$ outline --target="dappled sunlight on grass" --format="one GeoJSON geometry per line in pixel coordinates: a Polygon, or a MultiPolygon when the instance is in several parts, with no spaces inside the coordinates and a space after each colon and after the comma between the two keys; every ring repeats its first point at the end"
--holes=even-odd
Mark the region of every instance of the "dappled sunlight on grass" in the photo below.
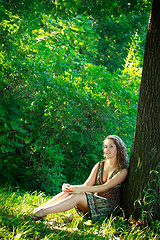
{"type": "Polygon", "coordinates": [[[140,226],[136,223],[130,223],[122,216],[111,216],[108,220],[99,222],[94,222],[84,216],[79,216],[75,209],[63,213],[47,215],[43,220],[36,221],[29,216],[25,217],[25,215],[31,212],[34,208],[34,207],[43,203],[49,199],[45,194],[36,192],[32,193],[23,193],[18,190],[14,192],[11,188],[6,189],[1,189],[0,192],[0,233],[1,239],[43,239],[47,240],[50,239],[55,239],[57,240],[66,238],[71,239],[109,239],[107,240],[115,239],[119,240],[126,239],[158,239],[158,235],[159,227],[158,228],[159,221],[154,226],[154,232],[151,227],[145,226],[140,226]]]}

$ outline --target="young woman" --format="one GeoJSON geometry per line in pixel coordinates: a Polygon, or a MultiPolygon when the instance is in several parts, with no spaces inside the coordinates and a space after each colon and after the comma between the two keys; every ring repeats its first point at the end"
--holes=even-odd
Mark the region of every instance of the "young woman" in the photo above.
{"type": "Polygon", "coordinates": [[[93,168],[90,175],[83,185],[77,185],[63,184],[62,188],[62,192],[57,195],[47,202],[33,211],[32,214],[35,218],[43,217],[49,214],[63,212],[71,209],[75,207],[80,211],[85,213],[89,213],[92,219],[98,219],[101,217],[106,217],[110,215],[115,208],[119,206],[120,202],[122,184],[125,180],[127,176],[128,172],[128,161],[126,149],[124,142],[117,136],[113,135],[109,135],[103,142],[103,150],[105,159],[97,163],[93,168]]]}

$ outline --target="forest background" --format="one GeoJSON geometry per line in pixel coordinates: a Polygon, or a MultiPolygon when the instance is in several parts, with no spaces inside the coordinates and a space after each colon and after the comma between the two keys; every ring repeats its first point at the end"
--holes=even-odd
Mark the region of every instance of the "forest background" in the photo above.
{"type": "Polygon", "coordinates": [[[151,5],[151,1],[142,0],[122,1],[117,0],[109,1],[101,0],[97,1],[61,0],[37,0],[33,1],[28,0],[0,1],[1,7],[0,39],[1,43],[0,61],[1,67],[0,93],[0,184],[10,183],[15,187],[31,191],[42,191],[49,195],[59,192],[64,181],[73,184],[83,183],[88,176],[94,164],[103,158],[102,145],[106,135],[113,134],[120,136],[128,146],[128,155],[130,156],[134,134],[137,111],[137,107],[143,60],[145,42],[151,5]]]}

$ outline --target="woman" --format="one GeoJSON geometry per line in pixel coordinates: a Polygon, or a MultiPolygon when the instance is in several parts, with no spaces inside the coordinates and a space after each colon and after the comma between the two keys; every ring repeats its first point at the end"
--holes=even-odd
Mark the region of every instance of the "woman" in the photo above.
{"type": "Polygon", "coordinates": [[[103,149],[105,160],[101,161],[94,166],[92,170],[90,175],[83,185],[77,185],[63,184],[62,188],[62,192],[54,197],[50,200],[41,206],[35,209],[32,213],[34,217],[43,217],[49,214],[63,212],[71,209],[75,207],[79,210],[85,213],[89,213],[92,219],[98,219],[101,217],[105,217],[109,216],[112,212],[120,203],[121,190],[122,184],[125,180],[127,176],[128,172],[128,162],[126,148],[124,142],[117,136],[113,135],[109,135],[103,142],[103,149]],[[97,185],[93,184],[97,183],[97,185]]]}

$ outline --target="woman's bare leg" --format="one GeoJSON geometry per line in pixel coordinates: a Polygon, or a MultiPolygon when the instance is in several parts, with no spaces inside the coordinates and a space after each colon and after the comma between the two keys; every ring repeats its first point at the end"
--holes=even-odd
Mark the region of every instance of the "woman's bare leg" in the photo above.
{"type": "Polygon", "coordinates": [[[69,196],[63,199],[56,204],[51,205],[42,207],[42,208],[35,212],[35,216],[41,217],[45,216],[49,214],[63,212],[71,209],[77,205],[81,209],[85,212],[87,212],[89,210],[86,195],[84,193],[80,193],[80,194],[69,195],[69,196]]]}
{"type": "Polygon", "coordinates": [[[69,196],[69,193],[67,192],[62,192],[56,195],[48,201],[42,205],[35,209],[34,209],[32,213],[34,214],[41,209],[45,207],[53,206],[54,205],[65,198],[69,196]]]}

